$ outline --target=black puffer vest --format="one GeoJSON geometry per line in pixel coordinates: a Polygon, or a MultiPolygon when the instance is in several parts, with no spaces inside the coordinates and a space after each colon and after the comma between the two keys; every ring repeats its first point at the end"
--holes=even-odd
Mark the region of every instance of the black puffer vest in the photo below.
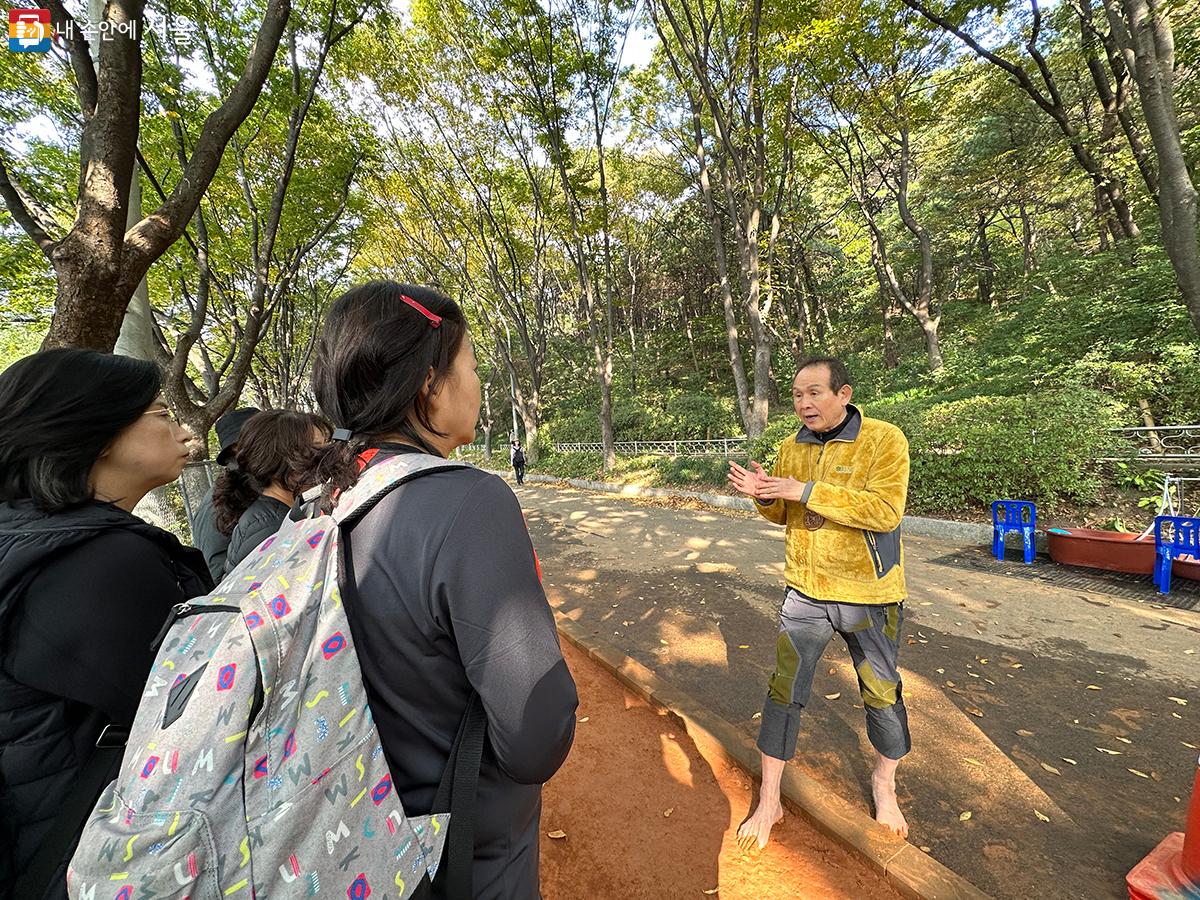
{"type": "MultiPolygon", "coordinates": [[[[10,675],[4,661],[5,649],[20,636],[13,633],[14,615],[36,576],[68,550],[115,528],[128,529],[148,539],[147,554],[165,553],[173,566],[183,597],[197,596],[212,589],[201,553],[183,546],[174,536],[114,506],[94,502],[62,513],[46,514],[25,503],[0,503],[0,900],[7,900],[17,875],[52,828],[59,809],[81,767],[91,753],[107,717],[83,705],[22,684],[10,675]]],[[[62,886],[46,894],[47,898],[64,895],[62,886]]]]}

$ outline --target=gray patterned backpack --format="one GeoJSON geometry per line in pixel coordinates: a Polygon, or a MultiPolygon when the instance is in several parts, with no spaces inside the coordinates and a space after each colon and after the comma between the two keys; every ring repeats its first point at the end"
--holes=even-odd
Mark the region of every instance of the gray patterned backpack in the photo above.
{"type": "Polygon", "coordinates": [[[279,531],[233,570],[212,594],[176,606],[160,637],[161,645],[130,733],[118,776],[102,794],[84,828],[66,877],[71,900],[272,900],[318,896],[341,898],[439,896],[469,899],[474,795],[484,735],[484,719],[477,695],[471,699],[430,816],[406,816],[374,726],[343,601],[353,604],[353,579],[344,570],[349,527],[390,490],[421,474],[463,466],[423,454],[400,454],[367,469],[330,515],[284,522],[279,531]],[[448,845],[444,875],[433,882],[448,845]]]}

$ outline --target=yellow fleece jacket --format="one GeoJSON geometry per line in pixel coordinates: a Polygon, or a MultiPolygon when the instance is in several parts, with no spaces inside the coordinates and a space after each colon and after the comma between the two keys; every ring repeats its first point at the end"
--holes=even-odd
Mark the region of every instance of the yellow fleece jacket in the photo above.
{"type": "Polygon", "coordinates": [[[772,474],[777,477],[791,477],[805,484],[804,501],[755,502],[759,513],[774,523],[786,525],[786,556],[785,579],[789,586],[814,599],[848,603],[883,604],[901,601],[907,596],[900,531],[906,500],[909,472],[909,444],[901,431],[892,424],[862,416],[852,404],[847,408],[851,418],[841,433],[824,445],[806,426],[780,446],[772,474]],[[805,510],[825,517],[819,528],[810,529],[805,526],[805,510]]]}

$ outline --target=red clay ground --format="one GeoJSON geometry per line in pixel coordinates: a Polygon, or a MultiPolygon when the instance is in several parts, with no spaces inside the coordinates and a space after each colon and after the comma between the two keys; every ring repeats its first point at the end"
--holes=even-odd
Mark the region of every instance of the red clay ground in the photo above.
{"type": "Polygon", "coordinates": [[[580,703],[574,747],[562,770],[544,787],[541,858],[542,892],[545,900],[642,900],[714,896],[730,900],[761,900],[805,898],[869,900],[898,897],[879,872],[824,837],[793,812],[774,829],[772,842],[762,855],[743,856],[732,839],[752,800],[752,782],[742,769],[725,761],[717,748],[693,741],[681,720],[651,706],[627,690],[600,665],[563,640],[563,653],[579,687],[580,703]],[[555,839],[547,835],[562,831],[567,836],[555,839]]]}

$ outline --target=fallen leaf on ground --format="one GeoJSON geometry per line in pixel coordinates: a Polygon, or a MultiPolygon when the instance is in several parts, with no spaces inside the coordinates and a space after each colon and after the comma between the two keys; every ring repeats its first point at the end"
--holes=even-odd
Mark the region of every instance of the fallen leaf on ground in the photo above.
{"type": "Polygon", "coordinates": [[[663,815],[664,817],[668,818],[673,814],[674,807],[664,810],[663,815]]]}
{"type": "Polygon", "coordinates": [[[1115,739],[1122,742],[1126,744],[1132,744],[1132,741],[1130,739],[1118,736],[1116,736],[1115,739]]]}
{"type": "Polygon", "coordinates": [[[979,678],[981,676],[976,673],[968,671],[967,674],[971,677],[979,678]]]}
{"type": "Polygon", "coordinates": [[[1086,686],[1086,690],[1093,690],[1098,691],[1102,689],[1099,685],[1090,684],[1086,686]]]}
{"type": "Polygon", "coordinates": [[[1100,747],[1097,746],[1095,749],[1103,753],[1110,755],[1122,755],[1122,752],[1120,751],[1113,750],[1100,747]]]}
{"type": "Polygon", "coordinates": [[[1182,651],[1187,655],[1191,655],[1195,654],[1195,650],[1193,649],[1189,649],[1182,651]]]}
{"type": "Polygon", "coordinates": [[[932,605],[932,601],[921,601],[920,604],[922,606],[928,606],[932,605]]]}
{"type": "Polygon", "coordinates": [[[1077,765],[1077,761],[1070,758],[1062,757],[1061,759],[1069,764],[1073,765],[1077,765]]]}
{"type": "Polygon", "coordinates": [[[1049,772],[1058,775],[1062,775],[1059,769],[1046,763],[1041,763],[1041,767],[1045,770],[1049,772]]]}
{"type": "Polygon", "coordinates": [[[1132,768],[1128,768],[1127,771],[1137,776],[1148,779],[1150,776],[1147,774],[1138,770],[1132,768]]]}
{"type": "Polygon", "coordinates": [[[977,707],[973,706],[966,706],[965,711],[973,716],[982,718],[984,715],[983,711],[977,707]]]}
{"type": "Polygon", "coordinates": [[[760,712],[756,712],[752,717],[754,720],[761,719],[762,713],[760,712]]]}
{"type": "Polygon", "coordinates": [[[584,716],[578,720],[580,724],[581,723],[585,723],[589,721],[590,717],[588,716],[584,716]]]}
{"type": "Polygon", "coordinates": [[[944,674],[945,671],[944,668],[939,668],[935,670],[938,674],[944,674]]]}
{"type": "Polygon", "coordinates": [[[1200,749],[1197,745],[1184,741],[1180,741],[1184,746],[1190,749],[1200,749]]]}
{"type": "Polygon", "coordinates": [[[972,816],[972,811],[963,811],[959,817],[960,821],[965,821],[969,820],[972,816]]]}
{"type": "Polygon", "coordinates": [[[1015,733],[1020,736],[1026,737],[1030,737],[1034,735],[1034,733],[1025,729],[1018,729],[1015,733]]]}
{"type": "Polygon", "coordinates": [[[664,639],[660,639],[660,644],[665,646],[669,646],[669,642],[668,641],[664,639]]]}
{"type": "Polygon", "coordinates": [[[566,833],[561,830],[556,830],[547,833],[547,837],[554,839],[566,839],[566,833]]]}
{"type": "Polygon", "coordinates": [[[1188,701],[1182,698],[1171,696],[1168,699],[1180,705],[1187,705],[1188,701]]]}
{"type": "Polygon", "coordinates": [[[745,644],[741,645],[737,645],[739,649],[749,649],[751,645],[745,644]]]}
{"type": "Polygon", "coordinates": [[[1010,664],[1010,668],[1015,669],[1019,669],[1023,668],[1023,665],[1019,663],[1015,663],[1011,665],[1010,664]]]}
{"type": "Polygon", "coordinates": [[[839,699],[841,695],[839,691],[834,693],[824,695],[826,700],[834,700],[839,699]]]}
{"type": "Polygon", "coordinates": [[[953,681],[947,680],[945,683],[946,686],[951,688],[955,687],[955,683],[953,681]]]}
{"type": "Polygon", "coordinates": [[[918,848],[922,851],[926,853],[930,853],[932,848],[928,846],[921,846],[918,848]]]}
{"type": "Polygon", "coordinates": [[[984,767],[982,763],[972,758],[963,757],[963,761],[972,765],[980,767],[984,767]]]}
{"type": "Polygon", "coordinates": [[[719,890],[719,887],[720,886],[705,890],[704,889],[703,894],[708,895],[713,895],[717,894],[719,890]]]}
{"type": "Polygon", "coordinates": [[[1161,782],[1161,777],[1156,771],[1150,771],[1150,778],[1157,782],[1161,782]]]}
{"type": "Polygon", "coordinates": [[[1038,810],[1034,808],[1034,812],[1036,816],[1040,821],[1049,823],[1050,818],[1038,810]]]}

